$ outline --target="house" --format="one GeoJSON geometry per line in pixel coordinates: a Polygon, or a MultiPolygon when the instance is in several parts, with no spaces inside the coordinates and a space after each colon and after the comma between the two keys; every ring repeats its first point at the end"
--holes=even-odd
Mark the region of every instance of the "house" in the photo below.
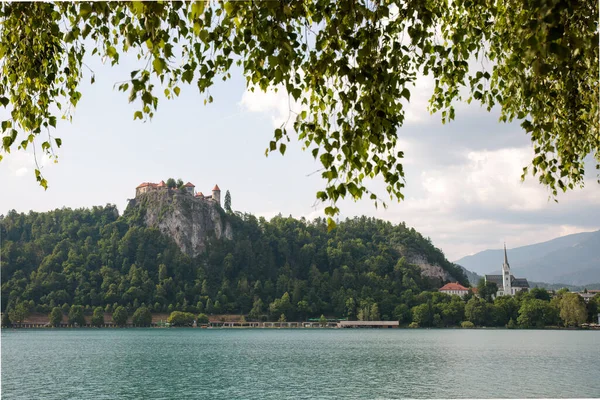
{"type": "Polygon", "coordinates": [[[439,289],[439,292],[445,293],[451,295],[466,296],[464,295],[468,294],[469,289],[456,282],[450,282],[452,283],[448,283],[439,289]]]}
{"type": "Polygon", "coordinates": [[[585,303],[589,303],[590,299],[594,297],[597,294],[595,293],[590,293],[593,291],[589,291],[585,292],[580,292],[578,293],[580,297],[582,297],[585,302],[585,303]]]}
{"type": "Polygon", "coordinates": [[[504,244],[504,262],[502,266],[502,275],[484,275],[485,282],[491,282],[496,283],[498,290],[496,296],[500,296],[507,295],[511,296],[520,291],[527,291],[530,287],[526,278],[516,278],[510,274],[510,266],[508,262],[506,246],[504,244]]]}

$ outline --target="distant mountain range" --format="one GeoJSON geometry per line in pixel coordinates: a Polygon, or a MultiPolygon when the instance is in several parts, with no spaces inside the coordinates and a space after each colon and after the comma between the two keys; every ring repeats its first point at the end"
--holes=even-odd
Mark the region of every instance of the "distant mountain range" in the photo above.
{"type": "MultiPolygon", "coordinates": [[[[517,277],[523,277],[533,282],[544,282],[550,284],[562,284],[576,286],[587,285],[600,282],[600,229],[599,231],[574,234],[561,237],[545,242],[516,248],[508,250],[508,258],[513,274],[517,277]]],[[[487,250],[459,259],[455,263],[478,275],[500,273],[503,257],[503,249],[487,250]]],[[[477,278],[474,276],[468,276],[471,280],[477,278]]]]}

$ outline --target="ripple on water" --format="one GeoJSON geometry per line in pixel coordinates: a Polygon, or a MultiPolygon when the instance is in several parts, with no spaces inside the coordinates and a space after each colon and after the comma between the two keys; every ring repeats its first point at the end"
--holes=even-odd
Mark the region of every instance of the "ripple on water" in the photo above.
{"type": "Polygon", "coordinates": [[[88,398],[107,399],[247,398],[278,399],[283,397],[304,398],[452,398],[595,397],[600,394],[600,332],[564,331],[452,330],[272,330],[126,329],[2,331],[2,399],[43,399],[88,398]]]}

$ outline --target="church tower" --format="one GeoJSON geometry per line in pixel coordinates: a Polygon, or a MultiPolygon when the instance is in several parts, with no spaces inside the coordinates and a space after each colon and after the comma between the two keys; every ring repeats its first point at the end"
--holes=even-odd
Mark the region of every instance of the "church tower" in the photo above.
{"type": "Polygon", "coordinates": [[[510,266],[508,262],[507,255],[506,246],[504,243],[504,262],[502,268],[503,295],[512,295],[511,277],[510,270],[510,266]]]}

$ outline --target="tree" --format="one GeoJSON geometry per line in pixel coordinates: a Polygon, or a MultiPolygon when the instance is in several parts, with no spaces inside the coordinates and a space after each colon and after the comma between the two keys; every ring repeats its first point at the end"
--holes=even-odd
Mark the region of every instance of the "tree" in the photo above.
{"type": "Polygon", "coordinates": [[[441,309],[441,315],[444,326],[453,326],[457,325],[464,320],[465,310],[465,304],[462,299],[461,299],[453,295],[453,299],[448,303],[442,304],[441,309]]]}
{"type": "Polygon", "coordinates": [[[151,326],[152,320],[152,315],[150,311],[147,307],[139,307],[134,313],[132,317],[132,322],[134,326],[145,327],[151,326]]]}
{"type": "Polygon", "coordinates": [[[553,321],[553,311],[549,303],[539,299],[530,299],[522,302],[522,304],[519,310],[519,316],[517,321],[518,325],[526,328],[543,327],[553,321]]]}
{"type": "Polygon", "coordinates": [[[126,309],[122,306],[118,306],[114,311],[112,315],[113,322],[118,326],[124,326],[127,324],[128,314],[126,309]]]}
{"type": "Polygon", "coordinates": [[[260,316],[263,312],[263,301],[258,297],[257,297],[254,302],[251,310],[249,314],[249,317],[255,320],[259,319],[260,316]]]}
{"type": "Polygon", "coordinates": [[[29,315],[29,310],[27,306],[22,302],[18,303],[14,309],[8,311],[9,317],[11,322],[21,324],[29,315]]]}
{"type": "Polygon", "coordinates": [[[166,182],[167,187],[171,189],[175,189],[177,187],[177,183],[176,183],[175,179],[171,178],[168,178],[166,182]]]}
{"type": "Polygon", "coordinates": [[[73,325],[78,324],[76,325],[82,326],[86,324],[86,323],[84,315],[84,307],[80,305],[72,305],[69,311],[68,317],[69,323],[73,325]]]}
{"type": "Polygon", "coordinates": [[[470,300],[469,300],[465,306],[465,316],[467,320],[478,326],[485,326],[489,318],[486,300],[474,297],[470,300]]]}
{"type": "Polygon", "coordinates": [[[91,323],[92,326],[100,327],[100,326],[104,325],[105,321],[104,320],[104,309],[101,307],[96,307],[93,312],[91,323]]]}
{"type": "Polygon", "coordinates": [[[370,315],[370,319],[374,321],[377,321],[381,319],[380,317],[379,308],[377,304],[378,303],[373,303],[372,307],[371,305],[370,315]]]}
{"type": "Polygon", "coordinates": [[[162,281],[168,278],[168,274],[166,265],[164,264],[160,264],[159,267],[159,274],[158,272],[159,281],[162,281]]]}
{"type": "Polygon", "coordinates": [[[430,303],[425,303],[419,305],[412,308],[413,322],[417,323],[420,327],[428,327],[432,325],[433,321],[433,315],[432,308],[430,303]]]}
{"type": "Polygon", "coordinates": [[[4,312],[2,316],[1,327],[10,328],[12,325],[8,312],[4,312]]]}
{"type": "Polygon", "coordinates": [[[498,288],[496,283],[486,281],[484,278],[481,278],[478,284],[478,290],[479,296],[483,299],[488,302],[492,302],[498,291],[498,288]]]}
{"type": "Polygon", "coordinates": [[[461,327],[464,328],[471,329],[475,327],[475,325],[470,321],[464,321],[461,323],[461,327]]]}
{"type": "Polygon", "coordinates": [[[562,297],[559,304],[560,312],[560,317],[564,323],[565,326],[578,326],[587,321],[587,313],[586,306],[581,296],[575,293],[565,293],[562,297]]]}
{"type": "Polygon", "coordinates": [[[202,313],[199,313],[197,317],[197,323],[200,324],[207,324],[209,323],[209,319],[207,315],[202,313]]]}
{"type": "Polygon", "coordinates": [[[597,323],[598,321],[598,315],[600,311],[600,294],[596,294],[595,296],[590,299],[589,300],[587,306],[588,318],[588,322],[593,323],[597,323]]]}
{"type": "Polygon", "coordinates": [[[319,324],[323,327],[325,327],[327,325],[327,321],[328,322],[326,317],[322,314],[319,320],[319,324]]]}
{"type": "Polygon", "coordinates": [[[228,213],[232,213],[231,204],[231,196],[229,190],[227,190],[225,195],[224,202],[224,207],[225,209],[228,213]]]}
{"type": "Polygon", "coordinates": [[[63,314],[61,308],[57,307],[54,307],[51,312],[49,316],[49,324],[53,327],[59,327],[63,319],[63,314]]]}
{"type": "Polygon", "coordinates": [[[531,289],[529,292],[534,298],[546,301],[550,301],[550,295],[548,292],[545,288],[539,288],[538,287],[531,289]]]}
{"type": "MultiPolygon", "coordinates": [[[[159,103],[157,92],[164,92],[167,99],[179,96],[182,83],[193,84],[206,96],[205,103],[214,101],[208,91],[219,78],[227,80],[235,63],[253,90],[280,88],[297,104],[295,120],[276,129],[266,152],[280,151],[284,155],[293,128],[302,144],[322,165],[325,188],[317,193],[318,200],[332,203],[324,210],[330,218],[340,212],[335,202],[346,196],[356,199],[366,195],[377,203],[381,200],[367,189],[364,181],[381,176],[392,199],[402,200],[404,184],[403,151],[397,148],[398,129],[405,122],[405,107],[418,72],[432,77],[435,85],[429,108],[441,112],[443,122],[455,119],[454,102],[462,98],[460,87],[468,88],[467,101],[476,100],[489,109],[499,106],[503,122],[518,120],[531,138],[535,152],[529,171],[555,194],[584,183],[584,158],[593,151],[597,166],[600,161],[597,64],[599,59],[596,3],[592,1],[537,3],[524,7],[516,0],[508,0],[497,5],[477,2],[434,0],[426,5],[401,1],[351,3],[319,0],[311,2],[275,2],[53,3],[2,3],[0,14],[3,30],[0,40],[1,67],[0,103],[11,110],[11,117],[2,122],[4,151],[17,147],[26,148],[39,134],[57,126],[57,119],[77,105],[82,96],[79,90],[83,76],[84,54],[91,52],[85,41],[92,43],[91,55],[118,64],[123,53],[134,53],[146,66],[131,72],[131,79],[117,86],[140,108],[132,114],[134,119],[153,118],[159,103]],[[478,58],[489,62],[468,62],[478,58]]],[[[43,152],[53,157],[63,141],[50,137],[40,145],[43,152]]],[[[43,187],[48,185],[38,168],[35,176],[43,187]]]]}
{"type": "Polygon", "coordinates": [[[205,309],[208,314],[212,314],[214,313],[214,309],[212,300],[209,298],[206,303],[206,307],[205,309]]]}
{"type": "Polygon", "coordinates": [[[195,318],[194,314],[187,312],[173,311],[168,318],[168,323],[174,326],[192,326],[193,322],[194,322],[195,318]]]}

